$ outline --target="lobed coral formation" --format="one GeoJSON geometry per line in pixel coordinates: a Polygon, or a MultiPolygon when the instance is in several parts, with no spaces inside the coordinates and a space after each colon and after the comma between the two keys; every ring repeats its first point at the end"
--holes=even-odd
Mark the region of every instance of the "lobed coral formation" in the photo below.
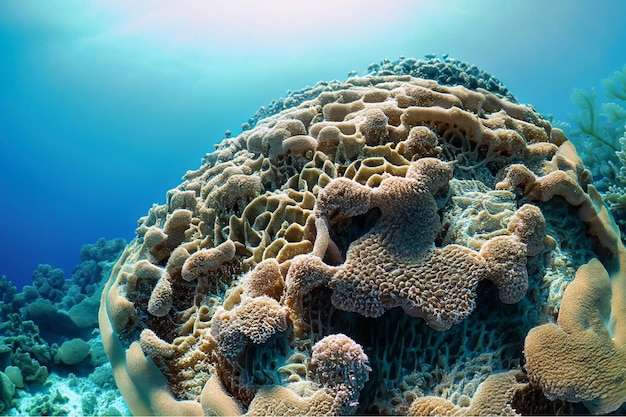
{"type": "Polygon", "coordinates": [[[526,368],[530,381],[540,386],[548,398],[583,403],[593,414],[605,414],[617,410],[626,400],[626,275],[623,271],[626,267],[626,251],[619,237],[617,226],[601,202],[599,195],[591,189],[591,196],[596,200],[594,206],[585,209],[594,219],[594,225],[588,230],[602,241],[606,254],[611,254],[611,261],[605,266],[595,257],[577,270],[575,278],[565,291],[556,323],[547,323],[530,330],[525,341],[526,368]]]}
{"type": "MultiPolygon", "coordinates": [[[[502,82],[492,75],[476,66],[450,57],[446,54],[439,57],[435,54],[427,54],[424,58],[400,57],[396,60],[383,59],[379,62],[373,62],[367,67],[366,76],[392,76],[405,75],[417,78],[433,80],[443,85],[452,86],[463,86],[469,89],[481,88],[505,98],[514,103],[518,103],[517,99],[502,82]]],[[[308,100],[314,99],[321,93],[330,89],[341,88],[341,84],[336,81],[321,81],[312,87],[306,87],[299,90],[289,91],[288,97],[273,100],[268,106],[263,106],[241,127],[244,131],[256,126],[259,120],[274,115],[287,108],[294,107],[308,100]]],[[[347,75],[354,78],[359,74],[353,70],[347,75]]]]}
{"type": "MultiPolygon", "coordinates": [[[[626,400],[626,343],[624,319],[626,310],[625,297],[626,285],[622,276],[610,277],[606,270],[597,259],[593,259],[587,264],[578,269],[576,278],[566,290],[557,323],[548,323],[530,330],[526,339],[525,348],[527,360],[526,367],[531,381],[541,386],[547,397],[576,402],[582,401],[593,414],[604,414],[617,410],[626,400]]],[[[625,260],[623,253],[620,262],[620,271],[625,260]]]]}
{"type": "MultiPolygon", "coordinates": [[[[514,414],[561,407],[550,401],[603,403],[592,411],[613,411],[624,400],[612,388],[578,385],[585,395],[569,395],[570,389],[553,389],[551,361],[533,366],[543,355],[541,348],[528,348],[534,340],[541,346],[550,343],[540,331],[531,331],[523,354],[524,339],[533,327],[560,318],[573,305],[564,287],[575,288],[580,281],[573,273],[589,262],[613,266],[622,257],[618,234],[575,149],[559,129],[554,128],[532,109],[480,88],[451,86],[405,74],[402,66],[341,82],[318,84],[299,102],[257,120],[254,127],[225,140],[203,159],[203,166],[186,174],[181,185],[167,193],[167,204],[155,206],[140,220],[136,238],[124,249],[102,294],[99,325],[116,380],[133,414],[514,414]],[[550,399],[532,401],[542,389],[550,399]],[[580,235],[570,236],[564,230],[580,231],[580,235]],[[528,363],[528,381],[522,363],[528,363]]],[[[612,276],[615,295],[622,303],[613,303],[614,317],[622,310],[624,275],[618,267],[612,276]]],[[[604,316],[607,308],[590,300],[585,311],[604,316]]],[[[566,344],[558,351],[569,367],[566,344]]],[[[593,289],[578,291],[583,300],[593,289]]],[[[598,360],[597,370],[608,365],[598,360]]]]}

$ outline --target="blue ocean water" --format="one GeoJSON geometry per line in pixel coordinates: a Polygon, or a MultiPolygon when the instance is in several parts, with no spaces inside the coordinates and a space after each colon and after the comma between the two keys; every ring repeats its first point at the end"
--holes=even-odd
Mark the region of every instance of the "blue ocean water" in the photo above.
{"type": "Polygon", "coordinates": [[[370,63],[405,56],[421,57],[427,53],[445,54],[478,66],[499,78],[524,103],[533,103],[538,110],[568,123],[568,114],[576,110],[569,99],[574,87],[591,88],[626,63],[624,14],[626,2],[618,0],[588,1],[570,0],[503,2],[495,0],[459,1],[413,1],[409,0],[297,2],[285,7],[282,1],[141,2],[60,0],[52,2],[0,1],[0,180],[3,196],[0,206],[0,272],[19,287],[29,283],[39,263],[63,269],[68,278],[77,262],[81,246],[103,237],[132,239],[137,220],[154,203],[163,203],[166,191],[176,186],[185,171],[199,167],[201,157],[223,138],[226,129],[236,134],[257,109],[292,90],[324,80],[344,79],[352,69],[362,74],[370,63]]]}
{"type": "MultiPolygon", "coordinates": [[[[603,90],[600,81],[626,65],[625,27],[626,0],[527,0],[508,3],[500,0],[320,0],[309,2],[274,0],[182,1],[60,0],[8,0],[0,2],[0,225],[0,273],[20,289],[33,283],[33,276],[50,280],[75,275],[75,282],[66,286],[72,297],[47,291],[46,302],[37,304],[28,289],[22,297],[38,307],[18,306],[36,321],[46,347],[56,358],[39,359],[51,369],[45,387],[38,387],[36,377],[11,397],[13,402],[0,398],[0,412],[92,414],[129,413],[119,396],[93,320],[80,328],[59,326],[56,318],[65,318],[73,306],[91,304],[90,314],[95,314],[99,294],[93,294],[96,281],[107,274],[122,244],[118,241],[105,251],[103,238],[132,240],[138,220],[152,205],[164,203],[167,190],[177,186],[185,172],[199,167],[201,158],[231,131],[233,137],[257,110],[292,91],[322,80],[345,80],[349,73],[365,74],[370,63],[401,57],[448,56],[477,66],[496,76],[520,100],[561,123],[573,125],[570,115],[578,110],[569,98],[575,88],[603,90]],[[89,343],[89,355],[79,364],[69,364],[56,357],[60,345],[80,337],[89,343]],[[48,399],[30,396],[39,389],[48,399]]],[[[0,348],[0,370],[10,374],[7,365],[17,363],[14,339],[12,358],[0,348]]],[[[0,313],[10,316],[15,311],[3,310],[2,299],[12,291],[5,280],[0,280],[0,313]]],[[[7,322],[0,323],[0,336],[15,337],[9,332],[24,329],[7,322]]]]}

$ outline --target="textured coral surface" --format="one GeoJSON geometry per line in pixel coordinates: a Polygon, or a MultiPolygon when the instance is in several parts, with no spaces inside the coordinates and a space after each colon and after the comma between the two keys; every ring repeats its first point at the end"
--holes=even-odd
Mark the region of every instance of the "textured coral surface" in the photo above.
{"type": "MultiPolygon", "coordinates": [[[[568,139],[532,109],[495,94],[484,89],[449,86],[409,75],[401,67],[342,82],[321,83],[306,91],[306,100],[284,101],[282,109],[257,120],[237,137],[223,140],[197,170],[187,172],[181,185],[168,192],[165,205],[155,205],[139,223],[136,239],[127,246],[104,289],[99,318],[102,337],[122,393],[134,414],[423,414],[498,414],[566,412],[579,397],[536,394],[548,386],[545,366],[527,380],[524,371],[524,338],[531,328],[556,319],[564,292],[579,267],[597,257],[609,268],[620,255],[621,246],[584,167],[568,139]]],[[[584,401],[617,391],[594,387],[584,401]]],[[[611,278],[622,279],[619,270],[611,278]]]]}

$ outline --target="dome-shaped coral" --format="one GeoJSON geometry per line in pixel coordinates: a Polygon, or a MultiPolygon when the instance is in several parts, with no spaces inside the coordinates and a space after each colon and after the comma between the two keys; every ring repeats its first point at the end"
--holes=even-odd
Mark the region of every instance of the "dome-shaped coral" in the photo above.
{"type": "MultiPolygon", "coordinates": [[[[475,410],[512,410],[512,395],[523,395],[519,376],[523,340],[529,330],[559,311],[562,289],[573,280],[575,269],[604,252],[601,260],[612,267],[623,250],[580,160],[566,137],[531,108],[519,104],[498,81],[475,68],[452,60],[426,62],[404,59],[394,65],[385,62],[366,77],[326,83],[292,93],[291,99],[250,120],[250,128],[218,145],[197,170],[187,172],[181,185],[167,193],[167,204],[153,207],[140,221],[136,239],[126,247],[104,288],[99,319],[104,344],[115,371],[116,380],[133,413],[145,414],[245,412],[253,415],[272,414],[464,412],[475,410]],[[462,86],[413,77],[430,73],[462,86]],[[576,236],[562,231],[585,231],[576,236]],[[478,86],[507,95],[501,97],[478,86]]],[[[528,341],[531,377],[559,398],[546,367],[534,357],[542,348],[543,332],[534,331],[528,341]]],[[[605,392],[595,390],[583,399],[591,403],[605,392]]],[[[602,411],[609,411],[623,398],[617,395],[602,411]]],[[[618,270],[610,279],[625,280],[618,270]]]]}

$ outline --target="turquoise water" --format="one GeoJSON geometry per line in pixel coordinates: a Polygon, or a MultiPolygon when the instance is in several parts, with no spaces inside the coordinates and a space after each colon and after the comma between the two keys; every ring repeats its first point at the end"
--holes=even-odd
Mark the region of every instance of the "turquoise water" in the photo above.
{"type": "Polygon", "coordinates": [[[243,2],[168,2],[70,1],[41,2],[29,0],[0,2],[0,178],[3,194],[0,210],[0,272],[20,287],[31,282],[33,272],[41,262],[63,269],[68,277],[77,263],[80,247],[101,237],[132,239],[137,220],[154,203],[163,203],[166,190],[176,186],[185,171],[199,167],[201,157],[223,138],[226,129],[235,133],[258,108],[291,91],[322,80],[343,79],[353,70],[363,74],[370,63],[402,56],[422,57],[428,53],[444,54],[474,64],[498,77],[524,103],[533,103],[538,110],[565,121],[575,108],[570,99],[573,88],[590,88],[626,63],[624,16],[626,5],[623,1],[466,1],[316,1],[282,7],[280,1],[261,2],[256,7],[243,2]]]}
{"type": "MultiPolygon", "coordinates": [[[[520,100],[565,126],[574,124],[569,115],[578,110],[569,98],[575,88],[602,90],[600,81],[626,65],[625,1],[529,0],[514,3],[494,0],[457,1],[447,0],[324,1],[287,3],[283,1],[133,1],[104,0],[12,1],[0,1],[0,184],[3,194],[0,204],[0,273],[20,291],[24,286],[49,280],[67,278],[66,290],[78,295],[67,301],[61,293],[55,303],[63,319],[74,306],[91,297],[97,301],[97,289],[122,247],[120,242],[106,244],[99,238],[132,240],[138,220],[154,204],[163,204],[168,190],[177,186],[185,172],[198,168],[202,157],[231,131],[234,137],[261,106],[320,80],[346,79],[349,73],[365,74],[370,63],[402,56],[420,58],[431,54],[446,55],[478,66],[499,78],[520,100]]],[[[96,334],[86,334],[97,327],[91,324],[41,334],[51,346],[79,336],[91,344],[89,358],[74,366],[52,358],[47,385],[19,391],[15,398],[28,405],[10,412],[50,412],[30,405],[32,391],[46,393],[50,404],[66,413],[128,413],[119,399],[96,334]],[[71,396],[80,389],[99,394],[87,404],[71,396]]],[[[13,290],[6,280],[0,282],[0,301],[13,290]]],[[[0,350],[0,371],[9,362],[0,350]]],[[[11,334],[10,325],[1,331],[11,334]]]]}

